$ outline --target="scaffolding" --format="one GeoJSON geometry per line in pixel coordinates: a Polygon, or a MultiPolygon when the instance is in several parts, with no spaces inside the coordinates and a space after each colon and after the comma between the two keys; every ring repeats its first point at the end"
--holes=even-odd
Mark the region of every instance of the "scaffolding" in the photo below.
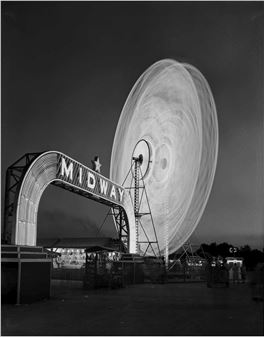
{"type": "MultiPolygon", "coordinates": [[[[136,227],[136,234],[138,251],[140,251],[139,244],[146,244],[146,247],[143,253],[143,257],[147,254],[149,249],[155,257],[157,257],[156,249],[160,258],[161,256],[157,235],[151,210],[146,188],[143,175],[142,173],[141,166],[143,159],[142,154],[137,157],[132,157],[132,164],[129,171],[132,173],[132,178],[129,186],[124,187],[129,191],[130,198],[134,206],[135,219],[136,227]],[[155,239],[151,240],[144,227],[142,223],[142,217],[150,217],[150,219],[155,239]],[[141,207],[142,206],[142,202],[144,195],[147,202],[147,211],[143,211],[141,207]],[[139,238],[139,226],[144,234],[144,238],[139,238]]],[[[127,176],[128,178],[129,172],[127,176]]]]}
{"type": "MultiPolygon", "coordinates": [[[[195,245],[188,241],[189,242],[184,243],[180,249],[176,251],[179,251],[181,248],[183,251],[180,255],[180,257],[171,264],[169,265],[168,269],[169,271],[172,270],[175,265],[179,261],[184,257],[186,261],[191,261],[199,257],[197,255],[195,252],[195,247],[197,247],[197,245],[195,245]]],[[[201,258],[206,258],[206,256],[204,252],[203,247],[198,245],[198,248],[201,248],[204,257],[201,258]]],[[[176,255],[176,252],[175,253],[176,255]]]]}
{"type": "MultiPolygon", "coordinates": [[[[143,159],[142,154],[137,157],[132,157],[132,163],[122,185],[128,190],[131,201],[134,208],[136,231],[137,252],[139,253],[140,249],[140,244],[146,245],[146,247],[142,254],[145,257],[149,250],[155,257],[161,257],[161,254],[158,241],[153,218],[151,211],[150,205],[144,180],[143,175],[141,170],[141,166],[143,159]],[[142,217],[150,217],[151,222],[154,235],[154,240],[151,240],[144,227],[142,223],[142,217]],[[141,206],[142,206],[142,202],[144,195],[147,202],[147,211],[143,212],[141,206]],[[144,235],[144,238],[139,238],[139,229],[141,229],[144,235]],[[131,180],[128,186],[124,185],[127,183],[130,173],[131,175],[131,180]]],[[[125,247],[125,252],[129,251],[128,244],[127,246],[129,233],[128,224],[125,213],[122,210],[122,208],[115,208],[111,207],[108,212],[99,230],[99,234],[108,216],[113,216],[116,224],[120,240],[124,243],[125,247]]]]}
{"type": "Polygon", "coordinates": [[[19,189],[26,171],[34,160],[34,159],[38,157],[41,153],[26,153],[10,166],[8,167],[6,172],[5,189],[4,219],[3,225],[2,244],[11,244],[12,230],[14,226],[17,203],[17,200],[19,189]]]}

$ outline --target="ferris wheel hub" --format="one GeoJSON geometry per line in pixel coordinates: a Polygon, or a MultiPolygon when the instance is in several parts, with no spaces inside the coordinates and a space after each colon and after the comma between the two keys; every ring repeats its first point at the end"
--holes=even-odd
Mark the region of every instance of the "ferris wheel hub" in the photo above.
{"type": "Polygon", "coordinates": [[[143,139],[139,140],[134,148],[132,156],[132,161],[138,161],[139,164],[141,168],[140,167],[141,174],[141,178],[144,178],[149,174],[150,168],[152,149],[151,145],[147,140],[143,139]]]}

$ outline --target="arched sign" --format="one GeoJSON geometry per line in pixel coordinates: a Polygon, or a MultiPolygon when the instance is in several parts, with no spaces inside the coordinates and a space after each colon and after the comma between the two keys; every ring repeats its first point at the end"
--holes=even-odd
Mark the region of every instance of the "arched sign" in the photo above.
{"type": "Polygon", "coordinates": [[[129,238],[128,242],[129,248],[129,252],[134,253],[136,252],[135,220],[133,206],[129,195],[123,187],[87,167],[73,159],[60,152],[54,151],[49,151],[40,155],[31,163],[24,176],[18,194],[16,210],[16,218],[12,232],[12,243],[18,245],[24,245],[35,246],[37,235],[37,216],[40,199],[47,186],[52,183],[91,199],[110,206],[122,208],[126,215],[129,226],[129,238]]]}

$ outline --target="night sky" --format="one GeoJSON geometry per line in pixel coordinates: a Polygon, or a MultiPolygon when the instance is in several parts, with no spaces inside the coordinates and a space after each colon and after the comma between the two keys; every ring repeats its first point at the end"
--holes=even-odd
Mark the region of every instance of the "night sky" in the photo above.
{"type": "MultiPolygon", "coordinates": [[[[153,63],[164,58],[172,58],[179,61],[191,63],[201,71],[209,82],[217,107],[219,127],[219,155],[215,179],[210,197],[202,218],[191,239],[195,243],[225,241],[238,246],[246,244],[259,248],[263,248],[263,152],[264,34],[264,2],[207,2],[201,3],[181,2],[119,2],[115,3],[91,2],[2,2],[2,197],[5,185],[5,172],[8,166],[25,153],[49,150],[58,150],[91,167],[91,159],[98,154],[102,165],[102,174],[108,177],[112,145],[117,124],[124,103],[133,85],[141,74],[153,63]]],[[[38,237],[83,237],[95,236],[109,208],[57,188],[50,185],[41,199],[38,220],[38,237]]],[[[114,226],[109,218],[100,233],[105,236],[114,236],[114,226]]]]}

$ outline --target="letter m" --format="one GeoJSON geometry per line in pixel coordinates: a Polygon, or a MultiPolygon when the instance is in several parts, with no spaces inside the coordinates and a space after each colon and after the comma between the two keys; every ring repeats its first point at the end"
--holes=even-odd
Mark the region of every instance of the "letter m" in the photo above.
{"type": "Polygon", "coordinates": [[[71,161],[68,167],[67,168],[67,164],[65,158],[62,157],[61,170],[61,176],[66,176],[67,179],[70,175],[70,180],[74,179],[73,178],[73,164],[71,161]]]}

